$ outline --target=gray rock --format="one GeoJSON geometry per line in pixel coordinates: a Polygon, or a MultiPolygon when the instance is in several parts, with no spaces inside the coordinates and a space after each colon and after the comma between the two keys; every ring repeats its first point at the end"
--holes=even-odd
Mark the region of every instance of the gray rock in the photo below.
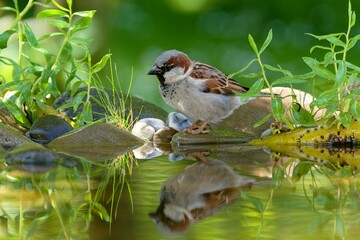
{"type": "Polygon", "coordinates": [[[70,131],[73,129],[71,125],[63,119],[57,116],[53,115],[45,115],[40,117],[35,121],[30,129],[26,134],[26,136],[37,143],[46,144],[53,140],[54,139],[70,131]]]}
{"type": "Polygon", "coordinates": [[[140,139],[129,133],[110,124],[96,122],[77,129],[76,129],[68,133],[57,138],[48,144],[48,146],[58,152],[86,158],[93,160],[97,160],[101,161],[110,159],[126,153],[137,147],[141,146],[144,142],[140,139]]]}
{"type": "Polygon", "coordinates": [[[11,127],[0,122],[0,145],[5,148],[12,148],[19,144],[26,142],[30,142],[30,140],[23,135],[23,133],[14,128],[11,127]]]}

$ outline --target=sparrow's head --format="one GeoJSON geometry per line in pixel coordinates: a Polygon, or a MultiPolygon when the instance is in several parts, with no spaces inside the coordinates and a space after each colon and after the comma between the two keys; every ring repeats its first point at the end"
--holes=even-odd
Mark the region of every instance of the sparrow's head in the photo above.
{"type": "Polygon", "coordinates": [[[192,63],[188,56],[184,53],[176,50],[169,50],[164,52],[157,58],[153,67],[148,73],[148,75],[156,75],[158,78],[161,84],[165,84],[175,82],[185,77],[185,75],[189,69],[191,67],[192,63]]]}

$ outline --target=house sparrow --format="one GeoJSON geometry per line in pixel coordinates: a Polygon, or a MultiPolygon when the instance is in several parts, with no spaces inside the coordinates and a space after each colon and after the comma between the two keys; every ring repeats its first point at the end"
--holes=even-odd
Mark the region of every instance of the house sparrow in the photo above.
{"type": "Polygon", "coordinates": [[[164,52],[157,58],[153,67],[148,73],[150,75],[156,75],[160,83],[160,92],[165,102],[191,119],[195,121],[187,130],[189,133],[196,134],[209,132],[204,128],[210,123],[217,123],[232,114],[235,109],[247,102],[241,102],[240,97],[233,92],[246,93],[247,88],[241,86],[234,80],[229,78],[223,73],[212,66],[191,60],[185,53],[175,50],[170,50],[164,52]]]}

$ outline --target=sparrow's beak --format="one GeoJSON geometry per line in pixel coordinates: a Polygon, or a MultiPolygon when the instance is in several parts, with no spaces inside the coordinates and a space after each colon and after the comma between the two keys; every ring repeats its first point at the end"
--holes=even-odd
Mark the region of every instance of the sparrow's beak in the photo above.
{"type": "Polygon", "coordinates": [[[164,73],[162,69],[161,69],[156,65],[154,65],[152,69],[148,72],[148,75],[163,75],[164,73]]]}

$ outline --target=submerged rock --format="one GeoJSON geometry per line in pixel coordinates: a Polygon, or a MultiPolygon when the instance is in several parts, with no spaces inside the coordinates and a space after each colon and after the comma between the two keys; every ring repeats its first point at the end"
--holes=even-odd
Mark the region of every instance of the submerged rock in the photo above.
{"type": "Polygon", "coordinates": [[[48,144],[48,146],[56,151],[68,154],[100,161],[110,159],[126,153],[135,148],[138,147],[144,143],[141,139],[129,133],[110,124],[96,122],[77,129],[76,129],[68,133],[57,138],[48,144]]]}
{"type": "Polygon", "coordinates": [[[15,147],[17,145],[26,142],[30,142],[30,140],[24,136],[22,132],[0,122],[0,145],[6,149],[15,147]]]}
{"type": "Polygon", "coordinates": [[[57,116],[53,115],[45,115],[40,117],[35,121],[30,129],[25,135],[33,141],[36,142],[43,144],[47,144],[54,139],[70,131],[73,129],[71,125],[63,119],[57,116]]]}
{"type": "Polygon", "coordinates": [[[56,153],[49,149],[37,143],[31,142],[27,142],[18,145],[11,151],[6,154],[5,157],[6,163],[20,170],[33,173],[43,173],[48,171],[56,165],[56,162],[59,158],[56,153]]]}
{"type": "MultiPolygon", "coordinates": [[[[93,113],[93,117],[94,121],[101,119],[105,117],[109,110],[104,106],[108,105],[113,110],[120,112],[122,111],[121,106],[125,105],[125,115],[127,115],[131,112],[133,118],[155,118],[166,119],[167,115],[167,112],[161,108],[153,104],[134,96],[126,97],[126,95],[118,94],[114,93],[110,88],[98,89],[92,88],[90,92],[92,98],[90,98],[93,113]],[[107,96],[109,97],[107,100],[107,96]]],[[[65,104],[71,103],[74,99],[70,97],[71,91],[66,91],[55,101],[53,107],[57,108],[65,104]]],[[[81,112],[84,106],[81,103],[76,112],[73,111],[73,108],[68,108],[60,111],[70,118],[74,118],[81,112]]],[[[87,88],[80,88],[77,93],[87,91],[87,88]]],[[[86,94],[83,98],[84,102],[86,98],[86,94]]]]}

